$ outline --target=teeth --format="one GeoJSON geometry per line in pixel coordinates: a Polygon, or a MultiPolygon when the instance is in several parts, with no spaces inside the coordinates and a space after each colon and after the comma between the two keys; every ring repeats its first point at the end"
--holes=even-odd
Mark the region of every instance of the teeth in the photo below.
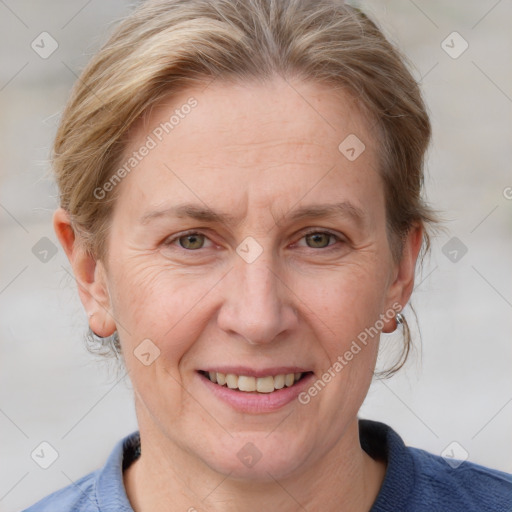
{"type": "Polygon", "coordinates": [[[208,372],[207,375],[211,381],[222,386],[226,385],[231,389],[237,389],[244,392],[249,392],[270,393],[276,390],[291,386],[302,377],[303,373],[296,373],[282,374],[274,376],[267,376],[258,378],[244,375],[238,376],[234,374],[225,374],[218,372],[208,372]]]}
{"type": "Polygon", "coordinates": [[[261,393],[269,393],[273,391],[274,391],[274,378],[271,376],[267,376],[269,377],[265,377],[256,379],[256,391],[260,392],[261,393]]]}
{"type": "Polygon", "coordinates": [[[239,377],[238,378],[238,389],[241,391],[251,392],[256,391],[256,377],[241,376],[239,377]]]}
{"type": "Polygon", "coordinates": [[[281,389],[284,387],[285,383],[285,375],[278,375],[274,377],[274,385],[275,389],[281,389]]]}
{"type": "Polygon", "coordinates": [[[232,374],[227,374],[226,377],[226,382],[227,386],[231,389],[235,389],[238,388],[238,378],[236,375],[232,374]]]}

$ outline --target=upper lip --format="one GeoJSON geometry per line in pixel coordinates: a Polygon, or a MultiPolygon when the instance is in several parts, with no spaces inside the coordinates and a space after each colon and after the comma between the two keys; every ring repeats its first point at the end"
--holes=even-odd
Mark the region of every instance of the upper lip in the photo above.
{"type": "Polygon", "coordinates": [[[302,367],[294,366],[286,366],[257,369],[253,367],[239,366],[216,366],[214,367],[202,368],[202,371],[209,372],[216,372],[226,374],[233,374],[239,376],[250,376],[258,378],[259,377],[273,376],[285,374],[298,373],[306,373],[312,371],[302,367]]]}

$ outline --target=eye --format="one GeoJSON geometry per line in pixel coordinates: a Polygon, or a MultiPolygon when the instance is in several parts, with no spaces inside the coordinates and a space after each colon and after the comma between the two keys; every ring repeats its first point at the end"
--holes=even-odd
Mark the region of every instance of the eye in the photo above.
{"type": "Polygon", "coordinates": [[[178,246],[189,251],[194,251],[203,248],[206,240],[210,240],[204,234],[197,232],[188,232],[168,240],[163,243],[167,246],[175,245],[175,242],[178,242],[178,246]]]}
{"type": "Polygon", "coordinates": [[[303,236],[301,240],[305,240],[307,247],[316,249],[328,247],[335,244],[338,241],[342,241],[340,237],[332,233],[325,231],[310,231],[303,236]],[[329,242],[334,239],[333,243],[329,242]]]}
{"type": "MultiPolygon", "coordinates": [[[[333,233],[327,231],[311,230],[303,235],[303,236],[297,246],[307,247],[315,249],[323,249],[334,245],[338,242],[343,242],[343,239],[339,236],[333,233]],[[300,242],[304,240],[305,244],[300,242]]],[[[207,236],[197,231],[191,231],[179,235],[164,242],[164,245],[169,246],[173,246],[177,244],[179,248],[189,251],[196,251],[205,248],[205,242],[211,242],[207,236]]]]}

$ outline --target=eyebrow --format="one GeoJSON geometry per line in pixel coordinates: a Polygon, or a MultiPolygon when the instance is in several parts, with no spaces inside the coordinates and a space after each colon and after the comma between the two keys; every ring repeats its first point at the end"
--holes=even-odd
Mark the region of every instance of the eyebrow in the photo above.
{"type": "MultiPolygon", "coordinates": [[[[231,214],[224,212],[218,212],[211,209],[209,207],[192,203],[185,203],[170,207],[148,212],[139,218],[139,224],[146,225],[155,219],[165,217],[192,218],[199,221],[210,223],[217,223],[235,226],[241,221],[231,214]]],[[[292,221],[296,221],[306,219],[312,219],[334,217],[340,216],[350,218],[360,226],[365,224],[367,218],[363,210],[348,201],[331,204],[321,204],[305,206],[294,209],[289,213],[283,216],[275,223],[279,224],[282,219],[288,219],[292,221]]]]}
{"type": "Polygon", "coordinates": [[[347,217],[355,221],[359,225],[365,224],[366,220],[366,216],[362,209],[347,201],[333,204],[323,204],[306,206],[293,210],[290,214],[285,216],[295,221],[304,219],[305,218],[309,219],[320,218],[335,217],[339,216],[343,217],[347,217]]]}
{"type": "Polygon", "coordinates": [[[191,203],[185,203],[162,209],[149,212],[143,215],[139,220],[141,224],[145,225],[154,219],[164,217],[173,217],[184,218],[189,217],[204,222],[213,223],[236,224],[237,222],[236,217],[227,213],[217,212],[205,206],[198,205],[191,203]]]}

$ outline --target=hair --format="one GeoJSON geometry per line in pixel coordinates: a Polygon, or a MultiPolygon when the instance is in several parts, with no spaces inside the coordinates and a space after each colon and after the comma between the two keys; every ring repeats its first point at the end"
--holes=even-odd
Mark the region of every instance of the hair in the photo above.
{"type": "MultiPolygon", "coordinates": [[[[380,153],[379,169],[385,193],[387,234],[393,258],[399,262],[405,237],[411,228],[420,225],[423,229],[423,254],[429,251],[430,243],[429,229],[437,222],[436,214],[422,198],[424,157],[431,138],[431,125],[418,85],[407,67],[405,59],[371,19],[360,10],[337,0],[150,0],[141,4],[119,25],[110,38],[88,64],[75,85],[60,122],[53,149],[53,168],[60,194],[60,206],[68,212],[79,244],[97,260],[106,263],[107,245],[111,215],[120,187],[114,187],[102,200],[94,193],[114,176],[129,142],[130,129],[157,103],[192,86],[214,80],[247,82],[269,80],[278,76],[329,85],[335,90],[345,91],[355,98],[361,111],[379,133],[380,153]]],[[[403,365],[410,349],[411,339],[408,327],[404,330],[405,348],[398,362],[383,374],[390,375],[403,365]]],[[[116,336],[110,342],[113,352],[121,350],[116,336]]]]}

